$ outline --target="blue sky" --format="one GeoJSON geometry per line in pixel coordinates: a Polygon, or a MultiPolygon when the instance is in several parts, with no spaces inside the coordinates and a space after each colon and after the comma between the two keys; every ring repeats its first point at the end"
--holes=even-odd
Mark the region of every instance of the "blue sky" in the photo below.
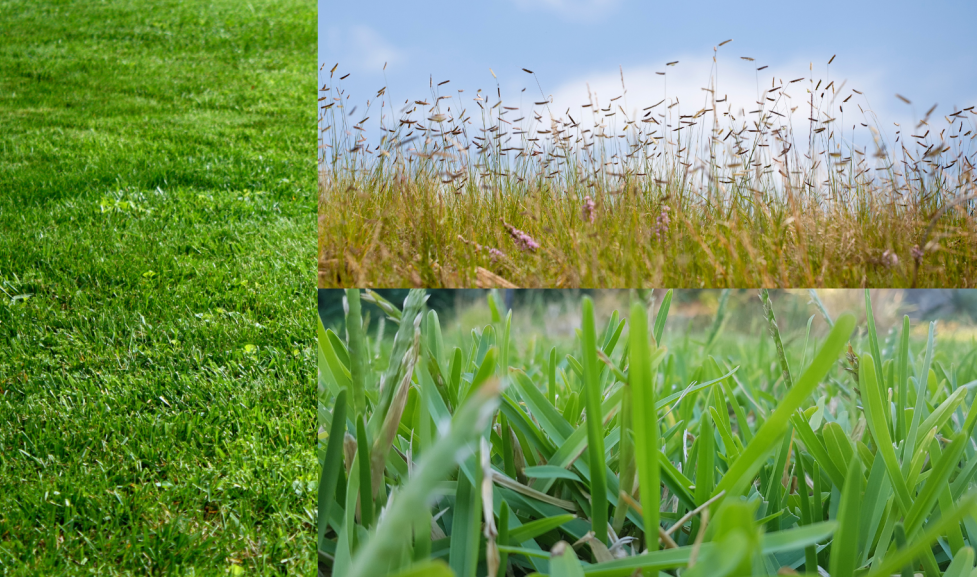
{"type": "MultiPolygon", "coordinates": [[[[760,1],[743,4],[705,0],[693,3],[625,0],[490,0],[471,2],[371,0],[365,3],[319,0],[319,37],[320,85],[328,80],[328,70],[338,62],[337,77],[349,73],[341,87],[362,110],[384,85],[394,105],[430,96],[429,82],[451,81],[439,93],[473,97],[476,89],[495,92],[494,70],[506,104],[521,105],[551,97],[561,111],[586,103],[588,83],[603,104],[621,93],[621,69],[627,87],[626,106],[642,108],[660,101],[667,92],[670,102],[677,96],[684,111],[701,108],[712,65],[713,48],[726,39],[734,39],[718,50],[718,94],[727,94],[734,109],[756,97],[757,92],[780,82],[812,74],[864,92],[859,102],[875,111],[882,125],[913,122],[938,102],[937,116],[977,104],[977,43],[972,28],[977,19],[977,1],[824,1],[813,3],[760,1]],[[534,70],[544,95],[533,78],[520,69],[534,70]],[[911,107],[894,97],[897,92],[912,101],[911,107]],[[837,55],[829,70],[826,62],[837,55]]],[[[792,95],[796,101],[806,101],[802,82],[792,95]]]]}

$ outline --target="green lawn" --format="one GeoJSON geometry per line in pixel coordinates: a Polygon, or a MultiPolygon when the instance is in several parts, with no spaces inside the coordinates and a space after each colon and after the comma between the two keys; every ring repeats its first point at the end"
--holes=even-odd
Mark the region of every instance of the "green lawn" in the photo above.
{"type": "Polygon", "coordinates": [[[233,573],[308,575],[313,571],[316,482],[312,307],[314,302],[314,144],[309,135],[316,118],[309,96],[314,90],[315,5],[307,1],[202,2],[109,0],[96,2],[0,2],[0,290],[0,575],[83,574],[118,575],[233,573]]]}

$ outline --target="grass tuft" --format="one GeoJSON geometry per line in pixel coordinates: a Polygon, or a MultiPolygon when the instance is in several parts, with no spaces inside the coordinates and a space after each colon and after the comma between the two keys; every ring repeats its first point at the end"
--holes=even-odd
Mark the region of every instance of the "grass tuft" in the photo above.
{"type": "MultiPolygon", "coordinates": [[[[802,573],[881,577],[898,571],[953,576],[971,573],[977,521],[973,435],[977,419],[977,342],[913,335],[911,324],[875,315],[867,298],[861,325],[851,311],[838,314],[830,324],[810,313],[825,307],[818,299],[786,309],[770,332],[773,303],[791,303],[788,296],[764,291],[765,310],[745,311],[729,293],[718,296],[716,318],[709,324],[668,323],[672,292],[668,291],[650,335],[649,295],[633,294],[627,319],[607,306],[618,298],[598,291],[579,300],[572,314],[581,329],[559,333],[541,324],[533,308],[506,309],[492,292],[485,307],[453,317],[413,309],[407,314],[382,305],[389,321],[400,317],[400,331],[362,349],[381,351],[366,362],[366,414],[384,421],[397,406],[382,403],[381,378],[393,361],[404,366],[405,401],[377,487],[361,482],[370,469],[357,473],[357,460],[370,458],[350,450],[344,467],[335,465],[339,435],[365,437],[363,421],[334,424],[319,448],[327,484],[337,484],[320,532],[320,573],[336,575],[412,575],[426,569],[446,575],[579,575],[609,577],[658,574],[725,575],[802,573]],[[415,333],[419,362],[397,355],[402,331],[415,333]],[[356,502],[377,493],[375,515],[355,515],[356,502]],[[909,427],[896,425],[892,409],[905,406],[909,427]],[[789,359],[799,375],[789,387],[783,376],[789,359]],[[846,368],[857,359],[857,383],[846,368]],[[874,332],[892,326],[887,336],[874,332]]],[[[344,412],[350,349],[332,328],[323,331],[319,418],[344,412]]],[[[424,302],[424,290],[411,291],[407,306],[424,302]]]]}
{"type": "Polygon", "coordinates": [[[811,76],[785,83],[773,77],[769,86],[758,84],[757,110],[736,109],[715,90],[716,68],[699,103],[661,102],[645,107],[592,94],[584,118],[555,110],[551,103],[504,100],[499,92],[443,94],[433,85],[430,96],[401,107],[380,89],[377,99],[385,110],[353,115],[340,71],[320,71],[319,215],[319,286],[540,287],[597,286],[760,287],[977,286],[977,162],[975,113],[972,106],[939,119],[927,114],[916,127],[897,127],[893,141],[859,91],[811,76]]]}

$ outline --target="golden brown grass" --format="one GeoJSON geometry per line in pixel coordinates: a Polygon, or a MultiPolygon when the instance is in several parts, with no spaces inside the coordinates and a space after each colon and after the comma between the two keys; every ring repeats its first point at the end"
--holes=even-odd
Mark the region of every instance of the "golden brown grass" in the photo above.
{"type": "Polygon", "coordinates": [[[539,102],[526,114],[481,91],[474,98],[483,126],[474,130],[463,91],[449,99],[432,86],[431,98],[409,102],[394,122],[385,116],[394,105],[382,105],[380,123],[385,135],[378,144],[366,141],[363,121],[353,124],[338,87],[323,84],[319,185],[319,286],[408,286],[453,287],[509,284],[531,287],[601,286],[750,287],[977,286],[977,244],[973,106],[939,119],[930,112],[912,129],[900,127],[891,146],[881,138],[877,118],[858,103],[859,92],[811,77],[785,82],[774,78],[755,111],[733,111],[709,87],[706,105],[689,115],[665,100],[632,114],[616,104],[591,100],[592,125],[550,110],[549,102],[539,102]],[[839,118],[857,106],[869,124],[859,122],[875,144],[860,148],[842,136],[839,118]],[[799,137],[790,117],[801,105],[810,112],[808,133],[799,137]]]}

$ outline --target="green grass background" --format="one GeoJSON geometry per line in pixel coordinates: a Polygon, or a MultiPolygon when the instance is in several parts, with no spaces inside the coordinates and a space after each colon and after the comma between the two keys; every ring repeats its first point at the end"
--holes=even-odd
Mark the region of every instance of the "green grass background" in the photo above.
{"type": "Polygon", "coordinates": [[[310,309],[314,301],[315,144],[308,135],[317,118],[310,97],[315,85],[315,4],[307,1],[96,1],[0,1],[0,318],[0,575],[208,575],[229,573],[311,575],[315,537],[314,358],[310,309]]]}

